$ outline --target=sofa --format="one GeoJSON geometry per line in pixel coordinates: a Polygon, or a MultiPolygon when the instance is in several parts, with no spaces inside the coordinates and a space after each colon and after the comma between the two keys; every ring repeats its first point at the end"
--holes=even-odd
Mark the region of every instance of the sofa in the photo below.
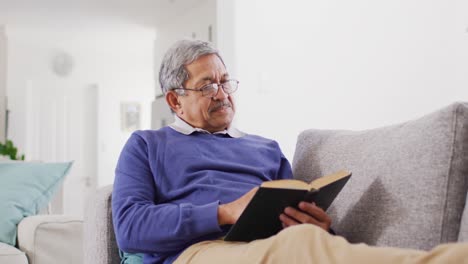
{"type": "Polygon", "coordinates": [[[35,215],[24,218],[19,224],[17,235],[17,248],[5,243],[0,243],[0,263],[11,264],[60,264],[64,263],[71,264],[79,264],[83,263],[83,242],[83,220],[77,217],[61,215],[35,215]]]}
{"type": "MultiPolygon", "coordinates": [[[[441,243],[468,241],[468,208],[466,208],[468,184],[468,103],[458,102],[428,114],[420,118],[385,127],[361,131],[311,129],[304,131],[298,136],[297,145],[292,165],[295,178],[307,181],[343,169],[352,171],[353,175],[327,212],[333,219],[332,226],[336,233],[346,238],[352,243],[366,243],[371,245],[421,249],[429,249],[441,243]]],[[[119,263],[120,260],[112,225],[111,201],[112,184],[100,189],[88,203],[84,223],[84,263],[119,263]]]]}
{"type": "Polygon", "coordinates": [[[19,160],[2,159],[0,163],[0,263],[17,264],[35,264],[82,263],[83,257],[82,251],[83,245],[83,221],[80,217],[61,215],[48,215],[52,199],[62,185],[64,179],[72,167],[73,161],[62,162],[18,161],[19,160]]]}

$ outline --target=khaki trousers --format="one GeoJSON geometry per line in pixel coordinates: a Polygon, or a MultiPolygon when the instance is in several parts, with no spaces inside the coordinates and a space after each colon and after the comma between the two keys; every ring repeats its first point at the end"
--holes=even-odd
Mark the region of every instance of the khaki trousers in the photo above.
{"type": "Polygon", "coordinates": [[[226,242],[222,240],[206,241],[195,244],[188,248],[178,257],[174,263],[206,264],[255,263],[282,263],[291,264],[318,263],[322,264],[331,263],[352,263],[361,264],[372,263],[393,264],[397,263],[458,264],[468,263],[468,243],[457,243],[440,245],[429,251],[423,251],[408,249],[402,249],[386,247],[374,247],[363,244],[351,244],[339,236],[334,236],[315,226],[306,224],[286,228],[276,235],[269,238],[248,243],[240,242],[226,242]]]}

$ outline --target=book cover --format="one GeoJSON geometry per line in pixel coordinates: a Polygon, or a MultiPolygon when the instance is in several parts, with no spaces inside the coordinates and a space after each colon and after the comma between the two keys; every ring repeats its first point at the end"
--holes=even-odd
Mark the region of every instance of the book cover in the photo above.
{"type": "Polygon", "coordinates": [[[267,238],[277,233],[283,229],[279,216],[283,212],[285,208],[289,206],[297,208],[298,204],[302,201],[313,202],[326,211],[351,176],[351,172],[341,171],[336,173],[319,178],[308,184],[304,182],[296,180],[282,180],[266,182],[260,187],[237,221],[232,227],[224,239],[226,241],[242,241],[249,242],[258,239],[267,238]]]}

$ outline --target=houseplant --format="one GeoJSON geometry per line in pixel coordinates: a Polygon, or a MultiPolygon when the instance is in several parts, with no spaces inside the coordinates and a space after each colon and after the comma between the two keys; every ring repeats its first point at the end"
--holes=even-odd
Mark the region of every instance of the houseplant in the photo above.
{"type": "Polygon", "coordinates": [[[17,156],[18,149],[16,148],[11,140],[5,140],[7,141],[3,144],[4,143],[0,143],[0,155],[9,157],[12,160],[24,160],[25,158],[24,154],[20,155],[22,156],[17,156]]]}

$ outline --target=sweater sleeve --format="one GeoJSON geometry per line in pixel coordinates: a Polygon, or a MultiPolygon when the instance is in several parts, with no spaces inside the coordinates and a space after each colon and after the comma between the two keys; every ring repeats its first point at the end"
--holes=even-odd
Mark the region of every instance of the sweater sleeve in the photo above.
{"type": "Polygon", "coordinates": [[[202,205],[194,205],[190,203],[177,204],[173,203],[155,204],[158,199],[155,183],[148,159],[148,147],[145,140],[139,135],[134,133],[127,142],[122,151],[116,169],[114,187],[112,197],[112,203],[113,221],[117,242],[121,250],[128,252],[155,253],[167,254],[180,251],[196,239],[208,234],[212,234],[221,231],[217,221],[218,201],[202,205]]]}
{"type": "Polygon", "coordinates": [[[291,179],[293,178],[292,169],[290,164],[286,157],[284,155],[278,145],[278,150],[280,153],[280,167],[279,167],[276,179],[291,179]]]}

